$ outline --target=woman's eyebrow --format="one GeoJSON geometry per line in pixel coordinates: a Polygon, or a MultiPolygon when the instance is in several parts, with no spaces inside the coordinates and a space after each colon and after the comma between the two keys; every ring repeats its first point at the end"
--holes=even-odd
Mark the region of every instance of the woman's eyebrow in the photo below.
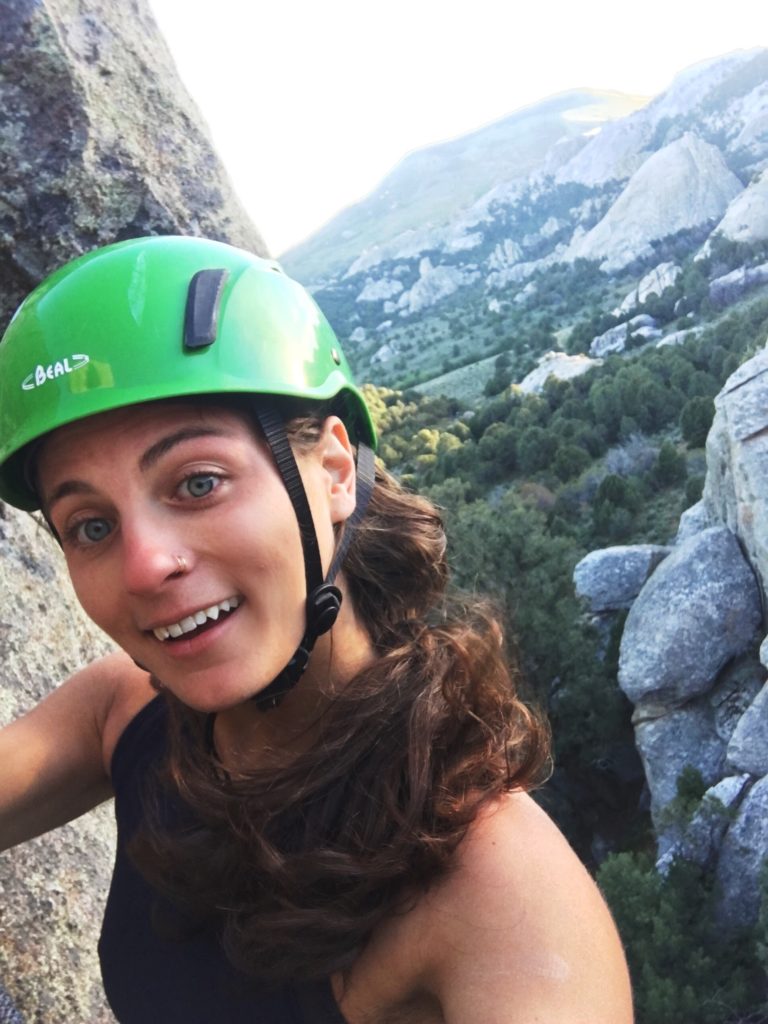
{"type": "Polygon", "coordinates": [[[209,436],[227,437],[232,436],[231,431],[219,428],[200,426],[190,426],[174,432],[162,438],[149,447],[142,455],[139,461],[139,467],[142,472],[146,472],[163,456],[177,445],[191,439],[209,436]]]}
{"type": "Polygon", "coordinates": [[[69,480],[63,482],[56,487],[45,503],[46,513],[49,513],[52,506],[65,497],[75,494],[93,495],[97,492],[93,487],[85,482],[77,480],[69,480]]]}

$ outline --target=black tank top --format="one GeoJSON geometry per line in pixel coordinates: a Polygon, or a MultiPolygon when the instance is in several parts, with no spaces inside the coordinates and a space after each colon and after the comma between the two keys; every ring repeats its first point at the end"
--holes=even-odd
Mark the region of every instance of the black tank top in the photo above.
{"type": "Polygon", "coordinates": [[[183,940],[164,938],[152,926],[153,907],[159,898],[126,857],[126,843],[143,819],[142,789],[148,774],[165,754],[167,743],[167,708],[161,696],[147,704],[126,727],[114,751],[112,770],[118,837],[115,865],[99,942],[99,954],[105,993],[119,1024],[346,1024],[333,997],[329,979],[315,983],[292,984],[277,988],[266,986],[237,971],[226,958],[214,933],[205,930],[183,940]]]}

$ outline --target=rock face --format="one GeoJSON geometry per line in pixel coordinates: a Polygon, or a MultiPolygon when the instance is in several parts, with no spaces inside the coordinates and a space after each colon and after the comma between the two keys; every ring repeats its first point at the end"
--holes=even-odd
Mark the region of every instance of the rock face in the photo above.
{"type": "Polygon", "coordinates": [[[724,835],[719,855],[716,879],[722,893],[720,905],[720,920],[725,927],[736,930],[755,921],[758,905],[756,897],[765,860],[768,853],[768,776],[763,776],[749,791],[739,807],[734,820],[724,835]]]}
{"type": "Polygon", "coordinates": [[[570,355],[560,352],[549,352],[540,358],[539,365],[524,378],[517,387],[524,393],[538,393],[542,391],[548,379],[552,377],[558,380],[568,380],[581,375],[596,366],[600,365],[599,361],[591,359],[584,355],[570,355]]]}
{"type": "Polygon", "coordinates": [[[768,262],[758,266],[750,267],[741,267],[710,282],[709,289],[709,297],[712,304],[717,308],[723,308],[737,301],[744,293],[753,288],[768,282],[768,262]]]}
{"type": "MultiPolygon", "coordinates": [[[[178,78],[145,0],[128,0],[121,5],[95,0],[5,0],[0,37],[0,101],[4,113],[0,137],[0,308],[3,326],[22,296],[52,268],[94,246],[146,233],[203,233],[266,254],[259,234],[245,216],[214,153],[206,129],[178,78]]],[[[0,982],[27,1024],[106,1024],[114,1019],[104,1002],[95,954],[102,908],[111,871],[113,830],[110,807],[103,807],[62,829],[0,856],[0,982]]],[[[0,504],[0,724],[22,714],[78,667],[109,649],[109,643],[86,622],[71,592],[59,550],[39,523],[0,504]]],[[[13,1021],[11,1002],[0,1002],[0,1019],[13,1021]]]]}
{"type": "Polygon", "coordinates": [[[726,756],[729,767],[737,771],[745,772],[758,777],[768,775],[768,684],[766,684],[739,720],[727,748],[726,756]]]}
{"type": "MultiPolygon", "coordinates": [[[[768,173],[764,172],[731,202],[723,218],[716,228],[715,234],[721,234],[728,239],[745,242],[758,241],[768,238],[768,173]]],[[[765,119],[768,126],[768,110],[766,110],[765,119]]]]}
{"type": "Polygon", "coordinates": [[[661,296],[665,289],[673,285],[682,271],[681,267],[673,262],[668,261],[660,264],[644,275],[637,285],[614,311],[614,315],[619,316],[629,313],[653,294],[661,296]]]}
{"type": "Polygon", "coordinates": [[[754,573],[742,555],[735,537],[727,528],[720,526],[698,533],[677,547],[654,573],[631,608],[623,634],[619,667],[619,685],[635,706],[653,703],[680,704],[706,692],[722,667],[745,650],[754,639],[761,622],[760,596],[754,573]]]}
{"type": "Polygon", "coordinates": [[[624,191],[604,219],[573,246],[570,254],[573,258],[602,259],[601,269],[608,271],[619,269],[638,258],[653,253],[651,243],[663,235],[698,226],[722,218],[731,200],[742,191],[741,182],[728,168],[719,150],[692,133],[688,133],[651,156],[633,175],[624,191]]]}
{"type": "Polygon", "coordinates": [[[408,291],[399,296],[398,305],[402,315],[417,312],[432,305],[440,299],[452,294],[460,287],[479,278],[479,272],[470,268],[461,269],[449,266],[433,266],[429,258],[425,257],[419,263],[419,278],[408,291]]]}
{"type": "Polygon", "coordinates": [[[648,341],[658,339],[661,334],[653,317],[646,314],[640,314],[623,323],[616,325],[600,335],[594,338],[590,346],[590,355],[594,358],[602,358],[611,353],[623,352],[630,337],[638,337],[648,341]]]}
{"type": "Polygon", "coordinates": [[[704,490],[704,504],[712,517],[726,525],[742,542],[747,557],[757,572],[765,594],[768,584],[768,505],[765,492],[766,482],[765,468],[768,456],[768,349],[763,349],[730,377],[715,401],[716,413],[707,441],[707,472],[704,490]]]}
{"type": "MultiPolygon", "coordinates": [[[[767,627],[763,615],[768,565],[768,349],[763,349],[729,378],[716,400],[716,414],[707,442],[707,471],[703,500],[683,515],[673,551],[651,573],[629,610],[620,646],[619,683],[634,705],[635,740],[644,764],[659,845],[659,868],[665,870],[677,855],[713,870],[720,889],[719,922],[727,930],[755,923],[762,864],[768,856],[768,639],[757,649],[767,627]],[[708,790],[690,822],[670,817],[680,775],[685,768],[696,768],[708,790]]],[[[587,598],[611,587],[614,549],[591,553],[575,570],[576,589],[587,598]]],[[[646,558],[645,548],[637,548],[638,564],[646,558]]]]}
{"type": "MultiPolygon", "coordinates": [[[[76,1020],[106,1022],[113,1020],[102,999],[96,954],[100,917],[111,874],[113,826],[109,807],[105,806],[68,826],[0,856],[0,890],[3,904],[0,919],[0,978],[27,1020],[59,1024],[76,1020]]],[[[0,723],[6,724],[30,708],[75,669],[110,649],[109,643],[87,622],[70,588],[60,552],[49,534],[34,519],[0,504],[0,723]]]]}
{"type": "Polygon", "coordinates": [[[210,235],[265,255],[264,243],[244,213],[215,154],[203,122],[180,81],[145,0],[116,5],[105,0],[5,0],[0,38],[0,106],[4,112],[0,148],[0,208],[3,228],[0,238],[0,270],[3,283],[0,312],[3,324],[22,296],[52,269],[86,249],[136,235],[184,233],[210,235]]]}
{"type": "Polygon", "coordinates": [[[574,582],[577,595],[588,602],[590,610],[595,613],[622,610],[630,607],[649,577],[671,550],[663,545],[616,546],[591,552],[577,564],[574,570],[574,582]]]}

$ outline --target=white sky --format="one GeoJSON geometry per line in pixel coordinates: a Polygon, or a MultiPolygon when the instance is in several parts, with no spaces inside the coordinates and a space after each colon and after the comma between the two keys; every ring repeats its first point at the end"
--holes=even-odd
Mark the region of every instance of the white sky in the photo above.
{"type": "Polygon", "coordinates": [[[734,49],[768,45],[768,21],[761,3],[729,5],[701,0],[647,0],[631,6],[610,0],[447,0],[215,0],[149,0],[184,81],[210,127],[215,145],[245,206],[275,255],[312,233],[339,210],[366,195],[407,152],[471,130],[554,93],[581,86],[652,96],[664,89],[679,69],[734,49]]]}

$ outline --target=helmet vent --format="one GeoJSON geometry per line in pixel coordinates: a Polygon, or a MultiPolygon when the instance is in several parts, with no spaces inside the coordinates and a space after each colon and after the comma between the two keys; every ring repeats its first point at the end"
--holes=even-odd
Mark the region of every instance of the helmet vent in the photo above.
{"type": "Polygon", "coordinates": [[[196,273],[191,279],[188,291],[184,325],[184,348],[195,349],[206,347],[216,340],[220,299],[225,284],[229,276],[229,271],[225,269],[206,269],[196,273]]]}

